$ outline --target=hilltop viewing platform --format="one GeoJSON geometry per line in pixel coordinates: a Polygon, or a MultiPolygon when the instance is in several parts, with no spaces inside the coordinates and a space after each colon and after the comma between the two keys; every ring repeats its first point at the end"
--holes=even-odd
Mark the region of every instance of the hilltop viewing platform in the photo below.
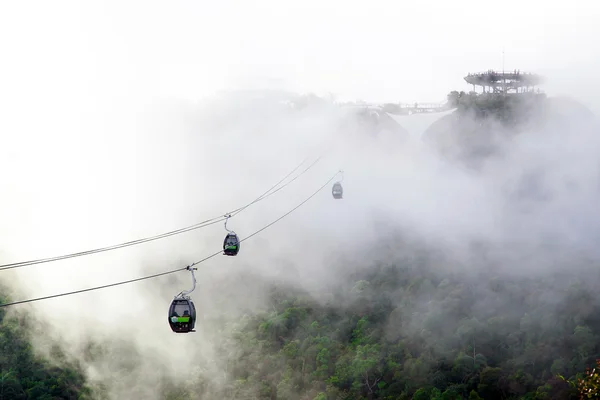
{"type": "Polygon", "coordinates": [[[501,71],[487,70],[489,71],[474,73],[470,73],[463,79],[468,83],[473,85],[473,90],[476,91],[477,86],[481,88],[482,93],[516,93],[539,92],[539,88],[536,87],[545,81],[541,76],[533,73],[521,72],[520,70],[508,71],[501,71]]]}

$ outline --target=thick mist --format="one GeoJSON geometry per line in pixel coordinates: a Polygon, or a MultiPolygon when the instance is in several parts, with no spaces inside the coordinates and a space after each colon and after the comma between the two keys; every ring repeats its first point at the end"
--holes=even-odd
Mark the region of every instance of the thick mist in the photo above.
{"type": "MultiPolygon", "coordinates": [[[[143,113],[133,110],[107,119],[114,125],[100,137],[86,134],[79,140],[60,132],[29,161],[26,144],[7,146],[21,162],[3,166],[13,196],[4,199],[3,263],[83,250],[156,234],[220,215],[254,200],[307,157],[298,174],[319,156],[321,160],[287,187],[230,219],[228,226],[244,238],[290,210],[326,182],[341,168],[344,172],[344,199],[337,201],[330,196],[331,183],[305,205],[281,221],[242,244],[238,258],[218,256],[197,266],[198,285],[192,296],[199,312],[198,332],[187,335],[172,334],[165,319],[171,297],[192,284],[188,272],[113,288],[13,307],[12,312],[28,310],[52,328],[41,328],[35,342],[43,351],[52,339],[63,343],[70,355],[83,361],[89,376],[108,386],[108,396],[158,398],[157,390],[167,381],[189,378],[227,379],[219,349],[228,339],[211,320],[232,320],[265,307],[269,283],[292,285],[318,294],[342,279],[344,272],[367,270],[376,261],[401,262],[411,253],[410,242],[440,254],[433,270],[478,274],[493,265],[497,274],[545,275],[565,266],[559,260],[599,259],[594,242],[599,219],[594,200],[597,192],[596,135],[587,125],[570,134],[549,129],[528,131],[503,143],[503,153],[474,170],[444,159],[416,137],[412,141],[355,130],[340,130],[348,115],[331,106],[293,110],[276,102],[230,97],[215,105],[196,106],[166,102],[153,104],[143,113]],[[474,243],[487,247],[485,260],[472,251],[474,243]],[[92,344],[106,353],[88,347],[92,344]]],[[[179,268],[220,250],[225,231],[221,223],[198,230],[138,246],[59,262],[35,265],[2,272],[13,286],[15,300],[96,286],[179,268]]],[[[43,141],[46,134],[30,135],[43,141]]]]}
{"type": "MultiPolygon", "coordinates": [[[[223,348],[237,351],[224,325],[269,306],[267,290],[275,282],[310,291],[319,300],[328,289],[353,273],[368,271],[376,262],[404,263],[414,257],[413,246],[434,255],[429,269],[443,273],[489,273],[541,277],[567,268],[575,274],[598,262],[598,153],[600,138],[597,127],[570,116],[565,124],[539,123],[514,136],[498,128],[498,153],[475,170],[443,157],[413,132],[425,128],[396,120],[412,133],[409,139],[386,132],[374,134],[329,102],[297,109],[287,106],[288,92],[237,91],[213,93],[227,86],[248,59],[262,73],[258,59],[276,76],[284,58],[277,53],[299,38],[259,50],[234,39],[242,33],[206,22],[232,16],[225,10],[205,12],[200,22],[181,3],[171,9],[78,5],[74,1],[71,8],[37,4],[34,11],[7,4],[0,7],[0,31],[2,48],[9,61],[0,65],[0,263],[23,261],[85,250],[154,235],[218,216],[251,202],[305,159],[297,174],[320,156],[320,162],[283,190],[243,211],[227,223],[242,239],[283,215],[313,193],[339,170],[343,170],[344,200],[335,201],[331,195],[331,182],[306,204],[276,224],[241,244],[240,254],[234,258],[218,256],[198,265],[196,290],[191,294],[199,314],[196,334],[175,335],[167,324],[167,309],[174,295],[191,286],[190,274],[185,272],[117,287],[11,307],[9,313],[31,313],[39,325],[31,334],[36,350],[50,355],[51,344],[60,343],[69,357],[80,360],[92,382],[103,386],[106,397],[160,399],[162,387],[188,379],[203,380],[217,386],[229,379],[223,348]],[[169,26],[160,25],[162,11],[169,26]]],[[[220,224],[140,245],[79,258],[0,271],[0,280],[11,288],[13,301],[99,286],[184,267],[221,249],[225,228],[220,224]]],[[[363,94],[372,70],[340,82],[338,66],[328,66],[328,72],[308,74],[298,81],[333,79],[339,88],[355,85],[363,94]]],[[[412,71],[440,63],[419,59],[420,48],[407,49],[412,71]]],[[[503,305],[483,291],[481,305],[503,305]]],[[[259,22],[242,22],[241,12],[230,18],[248,29],[259,22]]],[[[368,60],[385,64],[382,49],[368,60]]],[[[407,329],[419,331],[423,321],[411,320],[407,329]]],[[[453,67],[466,73],[467,60],[453,67]]],[[[312,68],[324,61],[313,53],[312,68]]],[[[587,284],[597,283],[597,275],[590,276],[587,284]]],[[[283,29],[285,19],[275,21],[283,29]]]]}

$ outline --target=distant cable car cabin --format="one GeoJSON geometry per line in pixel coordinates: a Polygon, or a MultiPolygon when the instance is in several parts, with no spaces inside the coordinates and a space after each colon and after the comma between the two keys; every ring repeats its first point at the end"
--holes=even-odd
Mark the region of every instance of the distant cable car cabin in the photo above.
{"type": "Polygon", "coordinates": [[[224,239],[223,246],[223,255],[232,256],[236,256],[240,249],[240,241],[237,235],[234,231],[230,231],[227,227],[227,223],[229,218],[231,218],[231,215],[226,215],[225,225],[224,223],[225,228],[228,232],[224,239]]]}
{"type": "Polygon", "coordinates": [[[332,194],[335,199],[342,199],[343,197],[343,190],[342,186],[340,182],[337,182],[333,185],[332,190],[332,194]]]}
{"type": "Polygon", "coordinates": [[[184,333],[195,332],[196,312],[195,306],[188,294],[194,290],[196,286],[196,281],[193,270],[197,269],[190,266],[186,268],[192,273],[193,285],[192,289],[179,293],[172,301],[169,310],[168,321],[172,331],[176,333],[184,333]]]}
{"type": "Polygon", "coordinates": [[[229,256],[235,256],[238,254],[240,247],[240,242],[238,236],[233,232],[229,232],[224,239],[223,248],[224,251],[223,254],[229,256]]]}

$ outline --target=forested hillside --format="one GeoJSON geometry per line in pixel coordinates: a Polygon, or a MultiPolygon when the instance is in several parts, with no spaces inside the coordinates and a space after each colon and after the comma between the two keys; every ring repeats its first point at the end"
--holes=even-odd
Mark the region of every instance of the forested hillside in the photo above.
{"type": "Polygon", "coordinates": [[[212,327],[220,326],[222,341],[218,352],[228,374],[226,387],[209,380],[179,388],[169,399],[217,398],[240,399],[519,399],[578,399],[576,386],[571,383],[600,357],[600,300],[593,282],[583,274],[558,272],[528,277],[489,272],[483,263],[479,272],[442,272],[434,264],[400,263],[372,265],[366,272],[348,274],[328,293],[315,296],[289,286],[272,286],[269,307],[260,312],[248,313],[241,321],[204,321],[212,327]]]}
{"type": "MultiPolygon", "coordinates": [[[[16,400],[21,399],[40,400],[63,399],[92,399],[92,391],[86,386],[84,374],[79,366],[66,361],[63,356],[60,348],[52,348],[52,354],[56,360],[61,360],[62,367],[57,366],[35,355],[29,340],[30,330],[36,322],[25,314],[18,317],[6,317],[6,309],[0,307],[0,400],[16,400]]],[[[7,302],[7,298],[0,294],[0,303],[7,302]]]]}
{"type": "MultiPolygon", "coordinates": [[[[214,321],[206,320],[202,323],[221,330],[220,362],[227,367],[227,384],[200,377],[183,384],[165,385],[163,392],[167,399],[365,399],[576,399],[577,389],[558,376],[573,380],[599,357],[600,300],[593,282],[571,273],[556,273],[545,278],[502,277],[489,272],[469,273],[435,272],[431,265],[398,263],[373,265],[367,272],[350,273],[328,292],[315,295],[284,285],[273,285],[269,294],[270,308],[250,312],[241,320],[233,321],[226,316],[214,321]]],[[[0,327],[3,399],[78,399],[93,398],[81,372],[75,364],[60,369],[34,356],[27,340],[27,318],[3,318],[0,327]]]]}

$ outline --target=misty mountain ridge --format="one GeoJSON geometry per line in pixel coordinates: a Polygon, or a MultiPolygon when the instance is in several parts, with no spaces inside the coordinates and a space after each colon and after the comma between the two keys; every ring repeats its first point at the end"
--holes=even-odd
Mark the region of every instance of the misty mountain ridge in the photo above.
{"type": "MultiPolygon", "coordinates": [[[[153,178],[152,187],[162,187],[176,178],[172,187],[199,186],[200,195],[185,206],[192,208],[198,200],[216,199],[205,208],[222,208],[221,201],[234,201],[253,183],[263,187],[286,156],[333,143],[327,171],[344,167],[346,198],[337,202],[326,193],[292,219],[245,246],[237,260],[219,260],[200,272],[199,289],[191,294],[199,311],[196,333],[173,337],[166,322],[166,307],[173,294],[190,284],[186,275],[148,282],[130,296],[110,295],[93,303],[84,296],[65,305],[72,307],[39,314],[15,308],[0,324],[0,329],[12,330],[23,315],[30,321],[55,319],[60,312],[70,321],[80,301],[85,308],[100,307],[84,316],[91,322],[70,327],[57,322],[26,328],[17,336],[3,333],[12,355],[1,364],[2,371],[18,371],[10,387],[21,398],[44,398],[47,385],[52,385],[52,397],[108,399],[279,399],[302,400],[373,399],[570,399],[577,391],[559,375],[573,382],[600,354],[600,298],[597,294],[599,257],[595,229],[600,219],[596,199],[593,141],[582,143],[577,137],[592,138],[593,115],[576,103],[542,96],[506,101],[478,99],[434,123],[423,138],[426,145],[443,139],[461,157],[441,159],[414,141],[400,123],[384,112],[366,107],[344,108],[318,96],[290,97],[278,94],[272,96],[228,94],[198,107],[174,108],[154,117],[168,127],[169,136],[159,136],[161,175],[153,178]],[[192,171],[187,180],[168,170],[167,155],[179,158],[190,142],[194,157],[176,172],[192,171]],[[46,359],[32,370],[15,363],[18,356],[27,361],[27,337],[38,357],[46,359]],[[456,160],[479,160],[476,170],[463,168],[456,160]],[[198,185],[198,175],[203,171],[217,179],[198,185]],[[59,384],[46,383],[46,379],[64,375],[59,384]],[[259,181],[254,168],[269,177],[259,181]],[[228,167],[215,174],[219,162],[228,167]],[[109,311],[118,304],[121,315],[109,311]]],[[[199,252],[221,240],[222,227],[212,232],[142,250],[139,274],[161,271],[168,261],[180,265],[199,252]]],[[[269,207],[285,209],[298,200],[298,192],[291,190],[289,199],[273,201],[269,207]]],[[[247,227],[234,219],[239,232],[261,225],[264,208],[247,227]]],[[[160,204],[167,210],[171,198],[160,204]]]]}
{"type": "Polygon", "coordinates": [[[437,120],[423,133],[423,140],[431,144],[444,156],[471,164],[483,162],[488,157],[500,156],[516,135],[540,132],[553,132],[585,130],[599,130],[598,120],[591,110],[581,103],[567,97],[548,97],[542,93],[494,94],[459,93],[455,91],[449,95],[449,101],[458,106],[456,111],[437,120]]]}

